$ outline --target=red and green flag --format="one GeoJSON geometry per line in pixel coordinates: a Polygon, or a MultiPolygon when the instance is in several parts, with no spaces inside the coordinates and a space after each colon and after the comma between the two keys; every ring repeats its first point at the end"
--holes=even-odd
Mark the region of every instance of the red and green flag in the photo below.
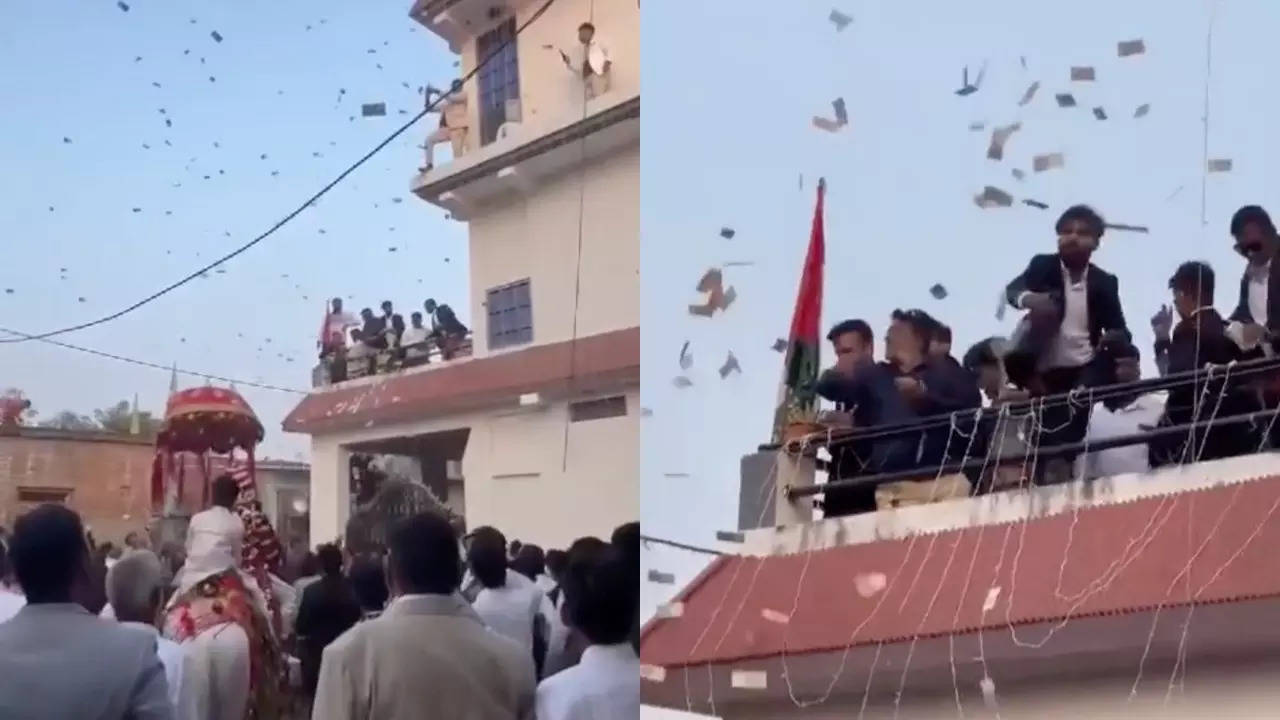
{"type": "Polygon", "coordinates": [[[825,181],[819,180],[809,243],[801,277],[786,350],[783,376],[773,426],[773,443],[781,442],[787,425],[797,422],[811,422],[815,419],[816,397],[814,390],[819,373],[820,333],[825,247],[823,220],[825,181]]]}

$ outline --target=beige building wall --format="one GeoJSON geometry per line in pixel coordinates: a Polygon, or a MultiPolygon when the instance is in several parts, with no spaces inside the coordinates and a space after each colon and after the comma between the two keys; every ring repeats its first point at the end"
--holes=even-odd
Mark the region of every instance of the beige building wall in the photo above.
{"type": "MultiPolygon", "coordinates": [[[[491,205],[470,220],[471,313],[477,355],[488,354],[486,290],[526,278],[531,280],[534,344],[569,341],[574,333],[575,285],[577,289],[577,337],[582,337],[640,325],[639,291],[639,147],[634,147],[601,160],[585,169],[541,183],[529,193],[509,196],[504,203],[491,205]],[[581,268],[577,267],[579,208],[582,215],[581,268]]],[[[503,351],[515,351],[528,346],[517,346],[503,351]]]]}
{"type": "MultiPolygon", "coordinates": [[[[578,44],[577,29],[581,23],[589,21],[596,27],[596,39],[608,52],[612,61],[610,95],[630,97],[640,94],[640,9],[633,0],[556,0],[542,17],[531,23],[518,37],[517,46],[520,80],[522,120],[527,123],[545,115],[557,116],[582,111],[583,101],[582,80],[566,66],[557,50],[569,52],[578,44]]],[[[470,71],[480,58],[476,57],[476,43],[473,38],[461,48],[461,76],[470,71]]],[[[520,27],[544,4],[543,0],[527,0],[515,15],[516,27],[520,27]]],[[[474,101],[474,86],[469,84],[471,128],[480,128],[478,103],[474,101]]],[[[486,27],[476,28],[477,37],[510,18],[504,18],[486,27]]]]}
{"type": "Polygon", "coordinates": [[[347,486],[349,452],[343,446],[391,437],[412,436],[470,427],[470,434],[462,462],[467,527],[493,525],[509,537],[551,548],[564,548],[576,538],[591,534],[606,539],[615,527],[637,518],[640,415],[638,387],[626,390],[627,416],[568,424],[566,401],[549,402],[545,408],[492,411],[313,437],[312,446],[310,529],[313,544],[333,540],[342,534],[349,512],[347,486]],[[568,430],[568,456],[564,455],[566,426],[568,430]]]}

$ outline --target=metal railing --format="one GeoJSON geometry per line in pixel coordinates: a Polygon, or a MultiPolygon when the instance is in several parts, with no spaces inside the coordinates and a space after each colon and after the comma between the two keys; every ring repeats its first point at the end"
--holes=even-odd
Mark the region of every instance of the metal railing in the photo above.
{"type": "MultiPolygon", "coordinates": [[[[1202,433],[1212,429],[1265,422],[1266,428],[1257,447],[1264,448],[1280,414],[1280,406],[1274,402],[1264,403],[1259,381],[1276,379],[1280,372],[1280,358],[1263,358],[1224,365],[1214,365],[1157,378],[1094,387],[926,417],[906,422],[862,428],[836,428],[780,443],[760,446],[761,451],[782,450],[790,453],[813,452],[823,446],[834,453],[851,443],[921,437],[924,433],[944,431],[962,435],[984,431],[983,424],[1004,417],[1033,415],[1046,409],[1072,406],[1087,414],[1095,403],[1106,399],[1138,395],[1177,388],[1191,388],[1195,395],[1209,395],[1191,422],[1159,426],[1142,432],[1099,440],[1083,440],[1042,447],[1028,447],[1027,451],[993,456],[987,451],[956,461],[944,457],[941,463],[845,478],[833,478],[822,484],[788,487],[785,493],[792,498],[822,495],[827,491],[862,486],[875,486],[896,481],[930,479],[943,475],[1026,463],[1029,453],[1041,461],[1185,436],[1203,438],[1202,433]],[[1220,393],[1245,393],[1256,390],[1260,409],[1218,417],[1215,407],[1220,393]],[[1210,382],[1219,388],[1207,393],[1210,382]]],[[[1198,452],[1187,459],[1198,460],[1198,452]]]]}
{"type": "Polygon", "coordinates": [[[321,358],[319,363],[313,370],[313,387],[326,386],[373,375],[393,373],[404,369],[426,365],[451,362],[458,359],[471,357],[473,353],[473,336],[468,333],[447,350],[439,337],[431,337],[421,343],[378,351],[366,356],[353,358],[346,354],[350,349],[346,348],[343,355],[330,354],[321,358]]]}

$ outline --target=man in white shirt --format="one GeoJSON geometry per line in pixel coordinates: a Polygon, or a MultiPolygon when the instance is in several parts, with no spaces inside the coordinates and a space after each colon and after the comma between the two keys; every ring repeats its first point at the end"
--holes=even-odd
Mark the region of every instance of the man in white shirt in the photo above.
{"type": "Polygon", "coordinates": [[[495,528],[483,527],[474,533],[467,551],[468,567],[482,586],[472,604],[474,610],[491,630],[519,644],[531,662],[540,670],[545,658],[545,644],[548,636],[547,625],[543,612],[544,595],[528,578],[508,568],[505,538],[495,528]]]}
{"type": "MultiPolygon", "coordinates": [[[[1280,311],[1273,311],[1271,305],[1271,287],[1280,273],[1272,273],[1273,260],[1280,242],[1271,219],[1263,208],[1253,205],[1240,208],[1233,216],[1229,229],[1235,241],[1235,250],[1248,261],[1241,280],[1238,304],[1230,316],[1226,334],[1245,352],[1255,351],[1269,356],[1273,353],[1271,343],[1263,341],[1280,321],[1280,311]]],[[[1280,303],[1280,291],[1275,299],[1280,303]]]]}
{"type": "Polygon", "coordinates": [[[581,76],[585,86],[586,99],[590,100],[608,91],[610,85],[612,63],[608,51],[596,36],[594,24],[585,21],[578,29],[578,44],[574,48],[572,54],[561,52],[562,59],[569,68],[581,76]]]}
{"type": "Polygon", "coordinates": [[[640,662],[628,639],[638,610],[638,597],[635,592],[634,563],[615,547],[599,543],[580,545],[572,551],[563,582],[565,601],[563,613],[566,623],[584,635],[591,644],[583,653],[578,664],[543,681],[537,688],[537,720],[595,720],[599,718],[633,718],[638,716],[640,700],[639,679],[640,662]]]}
{"type": "Polygon", "coordinates": [[[422,312],[412,312],[410,320],[410,327],[406,328],[401,338],[401,346],[405,351],[407,358],[415,358],[426,357],[428,353],[426,343],[430,333],[424,326],[424,318],[422,312]]]}
{"type": "MultiPolygon", "coordinates": [[[[1090,262],[1106,226],[1102,218],[1089,206],[1079,205],[1068,208],[1056,222],[1058,253],[1035,255],[1025,270],[1006,286],[1008,303],[1028,312],[1005,357],[1005,369],[1014,384],[1046,394],[1064,393],[1075,388],[1103,385],[1114,375],[1105,349],[1132,341],[1119,299],[1118,279],[1090,262]]],[[[1040,443],[1045,446],[1076,442],[1084,437],[1088,419],[1087,411],[1082,412],[1063,402],[1047,407],[1041,419],[1045,427],[1056,429],[1044,432],[1040,443]]],[[[1069,468],[1049,468],[1050,474],[1064,479],[1069,476],[1069,468]]]]}
{"type": "MultiPolygon", "coordinates": [[[[1097,403],[1093,406],[1085,439],[1086,444],[1123,436],[1134,435],[1157,427],[1165,408],[1166,394],[1161,392],[1112,397],[1097,403]]],[[[1077,458],[1076,477],[1090,479],[1132,473],[1145,473],[1151,470],[1149,449],[1146,443],[1131,445],[1090,452],[1077,458]]],[[[1136,347],[1130,345],[1117,350],[1116,371],[1116,383],[1135,382],[1140,379],[1140,354],[1136,347]]]]}
{"type": "Polygon", "coordinates": [[[191,662],[178,644],[160,636],[155,621],[163,599],[162,568],[158,557],[148,550],[133,550],[121,558],[111,569],[107,577],[107,596],[116,619],[123,625],[137,629],[155,639],[157,655],[164,667],[169,696],[176,710],[175,718],[195,720],[195,708],[189,686],[184,680],[184,668],[191,662]]]}

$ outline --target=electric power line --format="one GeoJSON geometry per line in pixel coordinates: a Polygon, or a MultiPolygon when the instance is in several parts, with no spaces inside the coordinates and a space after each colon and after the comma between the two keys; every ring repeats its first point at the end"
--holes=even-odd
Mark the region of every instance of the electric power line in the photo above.
{"type": "Polygon", "coordinates": [[[200,372],[186,370],[172,366],[165,366],[160,364],[119,355],[49,339],[29,336],[10,329],[0,327],[0,332],[22,337],[29,340],[37,340],[48,344],[126,363],[211,380],[233,383],[238,386],[246,386],[269,390],[305,395],[306,391],[276,386],[200,372]]]}
{"type": "Polygon", "coordinates": [[[264,232],[238,248],[156,292],[116,312],[93,320],[38,334],[16,333],[20,337],[0,339],[0,344],[22,343],[32,340],[40,340],[100,325],[117,319],[138,309],[200,277],[205,273],[242,254],[270,236],[303,212],[425,116],[433,112],[440,103],[458,90],[492,60],[506,49],[526,28],[543,15],[556,0],[548,0],[512,33],[513,34],[461,78],[453,83],[448,91],[440,92],[434,102],[427,103],[424,108],[318,191],[264,232]]]}

